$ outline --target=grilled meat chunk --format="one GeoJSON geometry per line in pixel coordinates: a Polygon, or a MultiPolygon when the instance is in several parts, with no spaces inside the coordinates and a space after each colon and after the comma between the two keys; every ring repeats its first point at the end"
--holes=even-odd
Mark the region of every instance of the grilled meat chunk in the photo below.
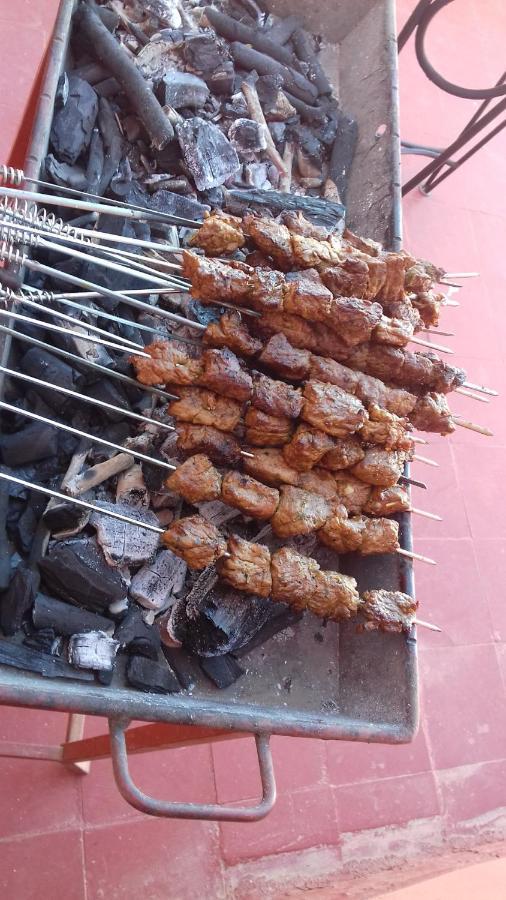
{"type": "Polygon", "coordinates": [[[347,471],[340,471],[333,473],[337,496],[340,502],[346,509],[349,514],[356,515],[361,514],[370,497],[372,489],[371,485],[365,483],[356,478],[347,471]]]}
{"type": "Polygon", "coordinates": [[[326,452],[324,456],[321,458],[320,465],[324,468],[334,472],[351,467],[364,458],[365,452],[362,447],[360,439],[355,435],[351,435],[345,438],[340,438],[335,440],[333,448],[326,452]]]}
{"type": "Polygon", "coordinates": [[[323,226],[317,225],[305,218],[302,212],[285,211],[280,215],[284,225],[288,227],[291,233],[313,238],[317,240],[326,240],[329,235],[329,230],[323,226]]]}
{"type": "Polygon", "coordinates": [[[203,356],[204,369],[202,382],[207,388],[225,396],[241,402],[248,400],[251,396],[253,384],[252,379],[249,373],[240,362],[237,356],[227,348],[222,349],[211,349],[204,351],[203,356]]]}
{"type": "Polygon", "coordinates": [[[310,533],[317,530],[324,523],[331,513],[331,508],[328,502],[321,495],[288,485],[280,488],[280,497],[279,504],[271,520],[273,532],[279,537],[284,538],[310,533]]]}
{"type": "Polygon", "coordinates": [[[386,264],[386,277],[381,289],[377,296],[380,301],[390,302],[402,299],[405,289],[404,284],[406,268],[415,261],[408,255],[403,250],[397,253],[391,252],[384,254],[383,258],[386,264]]]}
{"type": "Polygon", "coordinates": [[[322,281],[332,292],[336,296],[363,298],[367,290],[369,272],[367,263],[363,260],[352,257],[345,258],[341,263],[322,268],[321,275],[322,281]]]}
{"type": "Polygon", "coordinates": [[[287,276],[287,282],[284,294],[283,312],[300,317],[311,322],[328,322],[331,316],[333,298],[331,293],[322,283],[316,271],[309,270],[302,272],[297,272],[287,276]]]}
{"type": "Polygon", "coordinates": [[[282,382],[274,380],[262,374],[255,372],[253,376],[253,388],[251,400],[253,406],[270,415],[277,416],[283,416],[293,419],[298,418],[301,413],[303,402],[300,390],[282,382]]]}
{"type": "Polygon", "coordinates": [[[221,489],[222,477],[205,454],[197,454],[184,461],[167,479],[165,483],[166,487],[182,496],[188,503],[193,504],[200,502],[218,500],[221,495],[221,489]]]}
{"type": "Polygon", "coordinates": [[[299,480],[299,472],[288,465],[284,459],[282,452],[276,448],[268,448],[264,449],[256,448],[249,448],[253,454],[253,458],[243,457],[243,466],[246,472],[254,477],[258,478],[262,482],[276,487],[285,484],[297,485],[299,480]]]}
{"type": "Polygon", "coordinates": [[[362,508],[362,512],[367,515],[380,516],[387,516],[410,509],[410,499],[408,493],[402,486],[397,484],[387,488],[376,487],[372,488],[367,502],[362,508]]]}
{"type": "Polygon", "coordinates": [[[336,437],[343,437],[356,431],[367,420],[367,414],[361,402],[357,399],[336,386],[315,381],[306,384],[303,391],[304,401],[301,417],[312,425],[336,437]]]}
{"type": "Polygon", "coordinates": [[[177,446],[178,451],[184,456],[196,453],[204,453],[219,465],[236,465],[241,459],[241,447],[238,440],[232,436],[209,426],[198,426],[181,422],[176,424],[176,431],[178,435],[177,446]]]}
{"type": "Polygon", "coordinates": [[[416,308],[423,323],[427,328],[439,326],[439,316],[441,304],[444,298],[443,294],[431,291],[417,293],[411,302],[414,308],[416,308]]]}
{"type": "Polygon", "coordinates": [[[335,480],[332,473],[320,468],[316,467],[310,471],[300,473],[297,486],[311,492],[319,494],[327,500],[331,501],[337,498],[337,488],[335,480]]]}
{"type": "Polygon", "coordinates": [[[248,408],[245,416],[246,432],[246,440],[248,444],[261,447],[273,447],[282,446],[290,441],[293,429],[293,420],[286,417],[271,416],[252,406],[248,408]]]}
{"type": "Polygon", "coordinates": [[[242,357],[249,357],[256,356],[262,349],[262,342],[251,335],[242,322],[240,313],[233,311],[228,311],[221,316],[218,322],[211,322],[207,327],[203,335],[203,344],[217,348],[228,348],[242,357]]]}
{"type": "Polygon", "coordinates": [[[403,451],[389,451],[379,447],[371,447],[366,450],[364,458],[355,465],[351,471],[358,479],[369,484],[385,487],[389,487],[397,483],[398,479],[402,474],[405,462],[410,455],[403,451]]]}
{"type": "Polygon", "coordinates": [[[228,505],[240,510],[244,515],[259,519],[270,519],[277,509],[280,497],[278,489],[268,487],[255,479],[241,472],[230,471],[223,477],[221,493],[221,500],[228,505]]]}
{"type": "Polygon", "coordinates": [[[246,215],[243,220],[243,229],[245,234],[250,237],[256,247],[265,255],[272,258],[278,267],[283,271],[288,271],[292,265],[292,238],[291,233],[287,227],[273,220],[251,215],[246,215]]]}
{"type": "Polygon", "coordinates": [[[398,537],[399,526],[396,521],[386,518],[369,518],[362,516],[364,523],[364,528],[362,532],[362,540],[360,548],[361,555],[367,555],[383,553],[393,553],[399,548],[398,537]]]}
{"type": "Polygon", "coordinates": [[[415,406],[417,401],[416,396],[401,389],[388,387],[380,380],[371,376],[347,367],[332,359],[319,356],[311,355],[310,377],[320,381],[335,384],[344,390],[355,395],[364,403],[375,403],[379,406],[400,416],[407,416],[415,406]]]}
{"type": "Polygon", "coordinates": [[[360,439],[365,443],[372,443],[382,445],[388,450],[402,450],[409,451],[413,450],[414,444],[410,433],[411,425],[407,419],[398,417],[374,404],[368,407],[369,418],[360,430],[360,439]]]}
{"type": "Polygon", "coordinates": [[[318,340],[313,325],[300,317],[278,312],[269,312],[262,315],[262,317],[253,321],[251,326],[256,334],[264,339],[282,332],[294,347],[311,351],[318,351],[318,340]]]}
{"type": "Polygon", "coordinates": [[[323,241],[295,234],[292,234],[291,239],[293,267],[305,269],[310,268],[319,268],[323,266],[339,262],[342,254],[339,248],[329,240],[323,241]]]}
{"type": "Polygon", "coordinates": [[[374,341],[392,346],[403,347],[412,339],[415,329],[413,323],[408,318],[391,318],[384,316],[377,324],[372,333],[374,341]]]}
{"type": "Polygon", "coordinates": [[[413,624],[418,604],[415,600],[408,595],[399,591],[389,591],[381,589],[364,592],[362,596],[363,603],[360,609],[366,620],[364,624],[359,626],[357,630],[364,631],[378,630],[392,633],[409,632],[413,624]]]}
{"type": "Polygon", "coordinates": [[[162,535],[162,543],[174,553],[185,561],[191,569],[203,569],[217,561],[227,550],[226,542],[216,527],[199,515],[180,519],[173,523],[162,535]]]}
{"type": "Polygon", "coordinates": [[[412,327],[414,332],[420,330],[423,324],[418,309],[413,306],[411,300],[405,297],[403,300],[396,301],[389,303],[383,303],[384,314],[392,319],[399,319],[409,323],[412,327]]]}
{"type": "Polygon", "coordinates": [[[404,287],[405,291],[415,293],[417,294],[427,292],[432,288],[432,279],[424,267],[422,262],[418,261],[412,266],[405,271],[404,282],[404,287]]]}
{"type": "Polygon", "coordinates": [[[318,539],[326,546],[334,550],[339,554],[343,554],[360,550],[362,542],[362,534],[364,530],[364,523],[362,517],[358,516],[350,518],[345,518],[338,514],[329,517],[329,518],[318,532],[318,539]]]}
{"type": "Polygon", "coordinates": [[[352,577],[329,571],[322,571],[315,560],[302,556],[293,549],[286,547],[272,554],[271,563],[272,589],[272,600],[288,602],[293,609],[300,610],[306,609],[321,617],[337,620],[351,617],[356,613],[360,600],[356,587],[356,580],[352,577]]]}
{"type": "Polygon", "coordinates": [[[222,579],[235,588],[265,598],[269,597],[272,587],[270,566],[271,560],[270,550],[263,545],[247,541],[235,535],[231,535],[228,540],[228,552],[230,556],[219,559],[216,566],[218,572],[222,579]]]}
{"type": "Polygon", "coordinates": [[[334,440],[325,433],[302,422],[297,428],[293,437],[283,448],[283,454],[287,463],[294,468],[302,472],[312,469],[328,451],[334,447],[334,440]]]}
{"type": "Polygon", "coordinates": [[[274,375],[291,380],[305,380],[309,375],[311,355],[308,350],[299,350],[291,345],[284,334],[278,333],[269,338],[258,358],[259,363],[273,371],[274,375]]]}
{"type": "Polygon", "coordinates": [[[245,239],[242,229],[242,219],[225,213],[218,209],[205,218],[203,223],[190,239],[190,245],[203,249],[208,256],[222,256],[233,252],[244,245],[245,239]]]}
{"type": "Polygon", "coordinates": [[[220,396],[212,391],[202,388],[187,386],[178,387],[179,400],[172,401],[168,406],[168,412],[177,419],[191,424],[209,426],[214,427],[221,431],[232,432],[240,422],[242,409],[238,402],[220,396]]]}
{"type": "Polygon", "coordinates": [[[383,315],[382,307],[377,303],[353,297],[334,297],[332,301],[329,322],[334,330],[338,333],[344,343],[351,346],[370,340],[372,333],[376,334],[383,315]]]}
{"type": "Polygon", "coordinates": [[[246,305],[255,283],[255,270],[248,266],[235,261],[225,263],[197,255],[184,250],[182,262],[182,275],[191,281],[191,295],[203,303],[217,301],[230,302],[236,305],[246,305]]]}
{"type": "Polygon", "coordinates": [[[200,357],[192,357],[186,346],[174,341],[158,340],[146,346],[144,351],[150,354],[151,359],[133,355],[130,360],[135,369],[137,380],[141,383],[147,385],[163,385],[169,382],[175,385],[190,385],[198,383],[202,379],[203,365],[200,357]]]}
{"type": "Polygon", "coordinates": [[[255,269],[254,282],[250,299],[250,306],[254,309],[261,313],[282,311],[285,286],[284,278],[282,274],[268,268],[262,269],[255,269]]]}
{"type": "Polygon", "coordinates": [[[432,392],[426,394],[418,400],[415,409],[410,418],[414,428],[426,431],[438,433],[442,435],[454,433],[456,427],[452,420],[451,413],[445,395],[432,392]]]}

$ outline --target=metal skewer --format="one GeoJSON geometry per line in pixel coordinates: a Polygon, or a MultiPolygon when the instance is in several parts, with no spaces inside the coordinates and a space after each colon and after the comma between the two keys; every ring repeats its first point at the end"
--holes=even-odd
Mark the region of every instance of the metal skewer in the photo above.
{"type": "Polygon", "coordinates": [[[440,283],[444,284],[445,283],[444,279],[454,279],[459,278],[463,279],[468,278],[479,277],[480,273],[476,272],[463,272],[459,273],[445,273],[443,279],[440,283]]]}
{"type": "Polygon", "coordinates": [[[456,392],[473,399],[477,401],[482,402],[489,403],[489,398],[481,396],[470,391],[462,387],[458,387],[454,389],[456,392]]]}
{"type": "Polygon", "coordinates": [[[409,484],[409,485],[418,487],[423,489],[427,489],[427,485],[420,481],[407,476],[402,475],[398,478],[399,483],[409,484]]]}
{"type": "Polygon", "coordinates": [[[401,548],[397,548],[396,553],[407,558],[411,559],[425,562],[432,565],[437,565],[436,561],[430,558],[424,556],[413,551],[408,551],[401,548]]]}
{"type": "Polygon", "coordinates": [[[427,333],[436,335],[450,337],[454,337],[455,333],[452,332],[442,331],[438,328],[424,327],[423,331],[427,333]]]}

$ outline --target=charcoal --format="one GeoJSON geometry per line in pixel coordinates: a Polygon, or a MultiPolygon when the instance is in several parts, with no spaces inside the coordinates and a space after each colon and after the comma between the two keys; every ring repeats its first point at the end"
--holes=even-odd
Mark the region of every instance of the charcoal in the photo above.
{"type": "Polygon", "coordinates": [[[69,537],[82,531],[89,521],[90,515],[90,511],[77,506],[72,501],[52,500],[43,512],[42,519],[49,531],[54,535],[69,537]]]}
{"type": "Polygon", "coordinates": [[[84,80],[71,74],[68,78],[69,86],[69,93],[67,101],[64,106],[55,113],[50,134],[50,143],[57,158],[62,161],[73,165],[89,145],[98,110],[98,98],[93,88],[84,80]]]}
{"type": "MultiPolygon", "coordinates": [[[[105,267],[86,262],[81,265],[80,270],[81,277],[113,291],[121,291],[127,293],[131,290],[140,286],[139,280],[130,274],[120,273],[105,267]]],[[[123,218],[109,215],[99,217],[97,228],[112,235],[118,235],[132,238],[136,236],[132,224],[123,218]]],[[[97,302],[107,311],[114,311],[120,301],[110,297],[100,297],[97,302]]],[[[110,364],[97,358],[97,361],[104,365],[110,364]]],[[[88,344],[88,348],[93,352],[93,344],[88,344]]],[[[107,245],[114,249],[115,245],[111,242],[107,245]]],[[[102,357],[105,348],[101,348],[102,357]]],[[[77,352],[74,348],[71,352],[77,352]]],[[[83,351],[78,354],[82,355],[83,351]]]]}
{"type": "Polygon", "coordinates": [[[269,123],[269,129],[275,143],[279,148],[279,145],[283,144],[285,140],[287,127],[285,122],[273,122],[275,121],[269,123]]]}
{"type": "Polygon", "coordinates": [[[39,575],[37,571],[21,563],[17,568],[7,589],[2,595],[0,602],[0,626],[3,633],[9,636],[15,634],[20,628],[32,605],[38,589],[39,575]]]}
{"type": "Polygon", "coordinates": [[[83,79],[93,86],[108,76],[108,69],[104,66],[95,62],[88,62],[74,69],[70,74],[83,79]]]}
{"type": "MultiPolygon", "coordinates": [[[[139,565],[152,558],[158,546],[159,536],[154,532],[102,514],[94,512],[90,520],[97,532],[97,538],[106,559],[110,566],[139,565]]],[[[133,507],[120,503],[114,504],[102,502],[100,504],[104,509],[122,513],[138,521],[155,526],[159,524],[156,516],[150,511],[145,510],[140,511],[133,507]]]]}
{"type": "Polygon", "coordinates": [[[33,605],[32,620],[36,629],[53,629],[57,634],[65,636],[92,631],[111,632],[114,626],[112,620],[100,615],[61,601],[39,592],[35,597],[33,605]]]}
{"type": "Polygon", "coordinates": [[[48,179],[60,186],[67,187],[80,191],[84,191],[87,187],[87,180],[85,170],[80,166],[58,161],[51,153],[45,159],[44,166],[48,179]]]}
{"type": "Polygon", "coordinates": [[[21,553],[26,555],[29,551],[32,544],[37,526],[38,519],[31,505],[27,505],[21,516],[18,520],[16,528],[16,538],[15,542],[21,553]]]}
{"type": "Polygon", "coordinates": [[[189,311],[194,318],[201,324],[206,326],[212,322],[218,322],[221,316],[225,311],[225,307],[209,306],[205,306],[196,300],[192,299],[189,304],[189,311]]]}
{"type": "Polygon", "coordinates": [[[55,456],[58,449],[58,435],[54,427],[39,422],[35,422],[12,434],[0,434],[0,453],[3,463],[10,467],[14,467],[24,465],[55,456]]]}
{"type": "Polygon", "coordinates": [[[108,99],[116,96],[122,89],[120,83],[112,76],[101,81],[95,85],[95,90],[99,98],[108,99]]]}
{"type": "Polygon", "coordinates": [[[98,128],[94,128],[91,139],[86,170],[86,190],[96,195],[99,190],[104,168],[104,144],[100,132],[98,128]]]}
{"type": "Polygon", "coordinates": [[[294,131],[294,137],[296,138],[298,145],[306,157],[307,157],[318,162],[321,169],[321,163],[323,155],[321,143],[315,136],[313,131],[306,126],[299,125],[294,131]]]}
{"type": "Polygon", "coordinates": [[[240,163],[236,152],[230,142],[217,126],[198,117],[195,117],[180,124],[176,128],[179,143],[187,166],[199,190],[204,190],[222,184],[240,169],[240,163]]]}
{"type": "Polygon", "coordinates": [[[109,686],[112,682],[114,675],[114,668],[109,671],[95,671],[95,677],[98,683],[104,686],[109,686]]]}
{"type": "Polygon", "coordinates": [[[217,37],[216,33],[210,29],[198,32],[186,34],[183,49],[183,56],[188,69],[199,74],[211,74],[218,70],[222,70],[225,62],[229,59],[228,49],[225,41],[217,37]]]}
{"type": "Polygon", "coordinates": [[[60,655],[62,647],[62,640],[56,634],[53,628],[50,627],[35,631],[26,636],[23,641],[23,646],[49,654],[56,656],[60,655]]]}
{"type": "Polygon", "coordinates": [[[229,41],[234,42],[240,41],[244,44],[250,45],[262,54],[289,67],[293,64],[294,60],[293,54],[280,43],[271,39],[269,33],[258,29],[251,28],[231,18],[213,7],[207,6],[205,10],[206,17],[217,32],[229,41]]]}
{"type": "Polygon", "coordinates": [[[292,14],[278,20],[270,28],[264,28],[264,32],[271,41],[281,44],[286,44],[293,34],[296,29],[300,28],[303,20],[299,15],[292,14]]]}
{"type": "MultiPolygon", "coordinates": [[[[110,404],[126,410],[130,410],[130,405],[126,396],[119,383],[114,383],[110,378],[104,378],[88,386],[86,393],[88,396],[110,404]]],[[[124,417],[121,412],[116,412],[112,410],[101,409],[101,414],[113,422],[120,422],[124,417]]]]}
{"type": "Polygon", "coordinates": [[[131,605],[117,626],[114,632],[114,637],[119,643],[122,648],[126,648],[132,655],[136,653],[135,646],[142,646],[142,651],[138,650],[138,655],[145,656],[152,659],[157,659],[161,644],[159,632],[157,628],[146,624],[143,618],[141,610],[137,606],[131,605]]]}
{"type": "Polygon", "coordinates": [[[163,655],[170,667],[175,673],[182,688],[191,691],[196,685],[198,674],[198,668],[197,659],[189,654],[183,649],[168,647],[162,643],[162,649],[163,655]]]}
{"type": "Polygon", "coordinates": [[[95,538],[83,537],[55,543],[39,564],[44,584],[49,591],[64,600],[84,607],[92,611],[101,612],[112,604],[125,599],[127,594],[127,585],[118,570],[109,566],[95,538]]]}
{"type": "Polygon", "coordinates": [[[104,157],[103,168],[99,183],[98,194],[103,195],[109,186],[112,178],[117,170],[123,155],[124,149],[124,142],[111,106],[109,102],[102,92],[99,102],[98,113],[98,120],[101,136],[103,143],[104,157]]]}
{"type": "MultiPolygon", "coordinates": [[[[65,388],[67,390],[75,390],[83,380],[82,376],[73,368],[55,355],[34,346],[24,354],[20,361],[20,370],[32,377],[41,379],[49,384],[65,388]]],[[[74,403],[72,399],[53,390],[37,386],[32,388],[44,401],[52,409],[61,412],[74,403]]]]}
{"type": "Polygon", "coordinates": [[[84,633],[71,635],[68,647],[68,659],[71,665],[79,668],[110,672],[114,667],[116,655],[119,648],[119,642],[108,636],[104,631],[88,631],[84,633]]]}
{"type": "Polygon", "coordinates": [[[230,46],[230,50],[237,67],[249,71],[254,71],[264,75],[280,75],[283,80],[283,87],[307,103],[311,103],[318,97],[318,90],[302,74],[243,43],[234,42],[230,46]]]}
{"type": "Polygon", "coordinates": [[[291,627],[301,621],[303,617],[303,613],[294,611],[289,607],[282,603],[276,603],[268,620],[251,640],[240,648],[234,651],[234,655],[241,658],[257,647],[261,646],[277,634],[289,627],[291,627]]]}
{"type": "Polygon", "coordinates": [[[267,145],[264,132],[263,127],[253,120],[246,118],[237,118],[230,127],[228,133],[228,137],[232,145],[238,152],[247,153],[253,153],[265,150],[267,145]]]}
{"type": "Polygon", "coordinates": [[[231,208],[241,210],[245,208],[252,208],[264,212],[267,207],[275,216],[285,210],[300,211],[311,221],[317,224],[334,229],[337,222],[342,221],[344,216],[344,206],[340,203],[316,197],[297,195],[274,191],[258,191],[251,189],[246,190],[230,189],[228,193],[228,204],[231,208]]]}
{"type": "Polygon", "coordinates": [[[315,106],[306,103],[286,90],[284,93],[286,100],[290,103],[294,110],[299,115],[302,120],[312,123],[314,126],[323,124],[326,120],[326,114],[322,106],[315,106]]]}
{"type": "Polygon", "coordinates": [[[187,568],[185,562],[176,556],[169,550],[161,550],[157,555],[152,563],[146,565],[136,573],[132,579],[129,592],[130,596],[146,609],[151,609],[158,613],[166,609],[175,598],[176,594],[182,590],[184,584],[187,568]]]}
{"type": "Polygon", "coordinates": [[[131,656],[127,665],[126,672],[127,682],[133,687],[144,692],[161,693],[171,693],[180,692],[181,687],[175,674],[167,664],[162,665],[154,661],[142,656],[131,656]]]}
{"type": "Polygon", "coordinates": [[[223,104],[223,111],[225,116],[233,118],[248,116],[248,106],[243,93],[240,92],[231,96],[229,103],[228,101],[223,104]]]}
{"type": "Polygon", "coordinates": [[[209,90],[205,82],[200,78],[190,73],[174,70],[165,75],[163,79],[164,89],[164,103],[176,109],[180,109],[184,107],[189,107],[197,109],[201,109],[205,104],[209,96],[209,90]]]}
{"type": "Polygon", "coordinates": [[[11,573],[9,540],[6,526],[10,493],[10,485],[3,480],[0,484],[0,593],[8,588],[11,573]]]}
{"type": "Polygon", "coordinates": [[[204,75],[205,81],[213,95],[217,95],[226,97],[230,97],[236,88],[237,77],[232,60],[226,60],[222,68],[209,75],[204,75]]]}
{"type": "Polygon", "coordinates": [[[77,670],[63,660],[49,654],[6,640],[0,640],[0,664],[35,672],[45,677],[57,678],[59,677],[88,682],[94,680],[93,673],[77,670]]]}
{"type": "Polygon", "coordinates": [[[166,190],[158,190],[151,196],[150,207],[154,211],[166,213],[180,217],[190,219],[197,221],[203,221],[204,215],[209,209],[209,207],[190,197],[186,197],[176,193],[166,190]]]}
{"type": "Polygon", "coordinates": [[[326,186],[330,182],[335,186],[339,199],[345,204],[348,180],[354,157],[358,136],[358,124],[349,114],[341,113],[338,120],[336,137],[333,147],[329,167],[329,172],[326,186]]]}
{"type": "Polygon", "coordinates": [[[243,675],[245,671],[234,658],[229,654],[210,658],[199,659],[201,669],[206,675],[218,688],[223,689],[229,687],[243,675]]]}
{"type": "Polygon", "coordinates": [[[249,163],[245,168],[244,180],[247,185],[254,188],[262,190],[268,190],[272,188],[272,185],[268,178],[269,168],[268,163],[262,162],[260,163],[249,163]]]}

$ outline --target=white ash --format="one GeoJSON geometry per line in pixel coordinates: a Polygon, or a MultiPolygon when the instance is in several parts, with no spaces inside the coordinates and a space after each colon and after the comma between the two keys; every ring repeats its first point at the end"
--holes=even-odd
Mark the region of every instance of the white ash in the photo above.
{"type": "Polygon", "coordinates": [[[70,639],[68,649],[68,659],[70,664],[79,668],[90,669],[97,671],[112,671],[119,646],[119,642],[108,636],[105,632],[99,631],[74,634],[70,639]]]}
{"type": "Polygon", "coordinates": [[[129,593],[132,598],[143,607],[158,613],[166,609],[175,602],[177,594],[183,590],[187,569],[186,563],[169,550],[162,550],[157,555],[154,561],[144,566],[133,576],[129,593]]]}

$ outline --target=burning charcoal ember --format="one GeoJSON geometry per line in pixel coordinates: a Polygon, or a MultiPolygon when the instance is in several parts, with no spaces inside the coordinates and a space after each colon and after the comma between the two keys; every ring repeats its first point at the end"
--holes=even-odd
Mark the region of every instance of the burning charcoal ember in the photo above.
{"type": "Polygon", "coordinates": [[[164,103],[176,109],[180,109],[186,107],[201,109],[205,104],[209,96],[209,89],[204,81],[197,76],[191,73],[173,70],[166,74],[163,79],[164,91],[164,103]]]}
{"type": "Polygon", "coordinates": [[[217,126],[198,117],[194,117],[179,124],[176,128],[178,139],[185,162],[194,180],[198,190],[205,190],[222,184],[239,170],[240,164],[236,151],[230,142],[217,126]]]}
{"type": "Polygon", "coordinates": [[[338,119],[337,132],[331,155],[329,166],[329,172],[325,186],[325,196],[330,199],[345,203],[348,182],[358,138],[358,129],[357,122],[351,117],[341,112],[338,119]]]}
{"type": "MultiPolygon", "coordinates": [[[[97,513],[93,513],[90,520],[92,525],[96,528],[98,542],[109,565],[114,567],[126,565],[139,565],[146,562],[153,556],[158,546],[158,537],[156,533],[111,517],[97,513]]],[[[100,504],[105,509],[109,509],[119,512],[123,512],[131,518],[157,526],[158,522],[157,517],[149,510],[139,510],[126,504],[120,503],[114,504],[104,502],[100,504]]]]}
{"type": "Polygon", "coordinates": [[[278,215],[286,210],[299,211],[312,222],[330,228],[335,228],[337,222],[343,222],[344,208],[341,203],[328,200],[317,197],[298,195],[275,191],[260,191],[252,189],[232,189],[228,190],[227,206],[234,214],[247,208],[252,208],[263,214],[267,207],[274,215],[278,215]]]}
{"type": "Polygon", "coordinates": [[[98,99],[95,91],[86,81],[71,74],[68,78],[69,92],[67,100],[63,107],[56,112],[52,124],[50,136],[50,143],[57,158],[66,163],[73,165],[89,145],[98,110],[98,99]]]}
{"type": "Polygon", "coordinates": [[[49,591],[62,599],[93,611],[101,612],[116,602],[125,600],[127,593],[127,585],[118,570],[109,566],[95,538],[84,537],[78,539],[55,543],[39,564],[44,584],[49,591]]]}
{"type": "Polygon", "coordinates": [[[204,658],[199,661],[201,669],[212,682],[220,689],[226,688],[233,684],[245,671],[234,658],[231,654],[209,658],[204,658]]]}
{"type": "Polygon", "coordinates": [[[129,684],[140,691],[164,694],[165,693],[173,693],[181,691],[181,686],[177,677],[167,663],[161,664],[142,656],[132,656],[129,660],[126,671],[126,677],[129,684]]]}
{"type": "Polygon", "coordinates": [[[71,636],[77,633],[82,633],[90,631],[97,631],[107,633],[112,633],[114,626],[113,621],[103,616],[61,601],[38,592],[33,603],[32,620],[36,629],[53,629],[58,635],[71,636]]]}
{"type": "Polygon", "coordinates": [[[58,433],[54,427],[37,422],[35,422],[20,430],[9,434],[5,433],[0,435],[0,453],[2,461],[6,466],[17,467],[56,456],[58,449],[58,433]]]}
{"type": "Polygon", "coordinates": [[[256,121],[246,118],[237,118],[231,125],[228,132],[228,136],[234,148],[240,153],[249,154],[265,150],[267,145],[263,128],[256,121]]]}
{"type": "Polygon", "coordinates": [[[150,609],[158,613],[164,611],[175,599],[177,594],[181,592],[184,586],[187,567],[185,562],[176,556],[169,550],[163,550],[158,553],[153,562],[145,565],[133,576],[129,591],[129,596],[146,609],[150,609]]]}
{"type": "Polygon", "coordinates": [[[83,191],[88,187],[88,183],[84,169],[80,166],[76,165],[72,165],[58,160],[50,153],[44,161],[45,170],[49,180],[60,186],[69,187],[76,190],[83,191]]]}
{"type": "Polygon", "coordinates": [[[119,642],[110,637],[106,633],[99,631],[91,631],[79,634],[74,634],[70,639],[68,649],[68,659],[70,664],[78,668],[109,672],[114,668],[116,655],[119,648],[119,642]]]}
{"type": "Polygon", "coordinates": [[[56,678],[68,678],[81,681],[93,681],[94,677],[91,672],[79,671],[61,659],[44,652],[5,640],[0,640],[0,664],[37,673],[45,677],[56,678]]]}
{"type": "Polygon", "coordinates": [[[37,571],[21,563],[17,568],[7,589],[1,596],[0,605],[0,626],[3,633],[9,636],[14,634],[19,630],[31,607],[37,592],[40,579],[37,571]]]}
{"type": "Polygon", "coordinates": [[[127,611],[117,626],[114,632],[114,637],[119,643],[122,649],[126,649],[131,655],[138,655],[157,660],[161,644],[159,630],[155,627],[148,625],[144,620],[142,611],[133,604],[127,611]]]}

